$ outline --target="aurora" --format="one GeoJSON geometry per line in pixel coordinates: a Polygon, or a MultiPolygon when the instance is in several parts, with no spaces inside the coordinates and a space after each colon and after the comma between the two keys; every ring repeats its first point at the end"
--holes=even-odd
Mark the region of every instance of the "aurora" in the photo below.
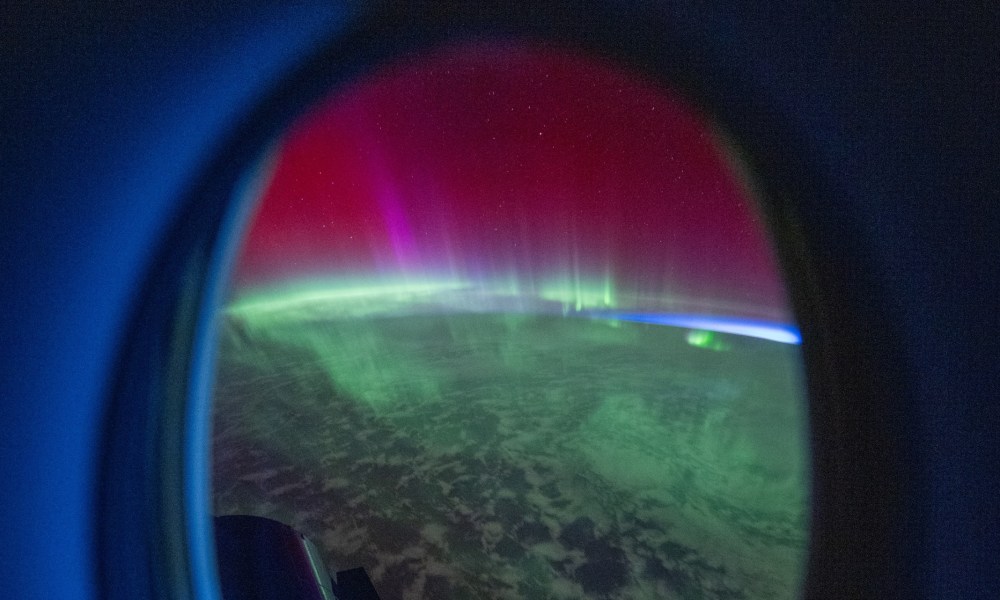
{"type": "Polygon", "coordinates": [[[613,66],[554,49],[515,46],[503,49],[503,60],[493,60],[495,49],[443,49],[414,65],[394,66],[335,93],[309,110],[280,141],[233,277],[233,298],[261,290],[326,281],[334,289],[444,281],[484,291],[483,296],[521,296],[528,305],[544,299],[566,305],[567,311],[612,310],[627,313],[675,313],[744,318],[789,325],[791,318],[778,268],[747,180],[722,134],[706,126],[701,116],[668,90],[613,66]]]}

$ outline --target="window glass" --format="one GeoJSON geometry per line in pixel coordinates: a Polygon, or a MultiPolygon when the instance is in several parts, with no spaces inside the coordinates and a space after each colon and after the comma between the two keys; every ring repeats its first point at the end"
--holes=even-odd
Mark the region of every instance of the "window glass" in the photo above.
{"type": "Polygon", "coordinates": [[[798,595],[805,558],[809,488],[804,386],[798,337],[772,250],[743,170],[707,120],[672,91],[620,66],[563,49],[519,44],[465,44],[393,64],[340,89],[304,114],[280,141],[233,277],[224,314],[214,402],[213,482],[215,514],[258,514],[290,524],[316,542],[331,572],[363,566],[385,598],[789,598],[798,595]]]}

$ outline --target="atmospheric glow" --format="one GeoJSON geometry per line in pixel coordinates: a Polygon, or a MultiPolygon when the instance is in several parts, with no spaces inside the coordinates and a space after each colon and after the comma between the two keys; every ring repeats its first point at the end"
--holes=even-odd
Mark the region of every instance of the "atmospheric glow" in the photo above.
{"type": "Polygon", "coordinates": [[[320,305],[326,307],[337,307],[382,306],[395,303],[413,303],[426,296],[467,288],[468,284],[457,282],[389,282],[362,284],[353,284],[345,282],[330,283],[320,281],[282,287],[278,292],[260,292],[243,296],[239,301],[231,305],[230,310],[240,312],[246,311],[261,312],[281,312],[309,305],[320,305]]]}
{"type": "Polygon", "coordinates": [[[797,328],[787,324],[694,314],[622,312],[604,309],[613,305],[614,292],[609,285],[589,286],[577,283],[568,287],[557,285],[543,286],[537,296],[508,282],[492,287],[479,283],[457,281],[389,282],[350,285],[342,282],[338,285],[320,280],[308,282],[246,296],[231,305],[228,311],[243,314],[269,314],[300,317],[305,310],[324,317],[347,316],[407,315],[424,313],[503,312],[574,315],[613,321],[627,321],[692,329],[687,341],[692,345],[717,350],[726,349],[726,343],[710,334],[720,333],[751,337],[787,344],[801,344],[801,337],[797,328]]]}

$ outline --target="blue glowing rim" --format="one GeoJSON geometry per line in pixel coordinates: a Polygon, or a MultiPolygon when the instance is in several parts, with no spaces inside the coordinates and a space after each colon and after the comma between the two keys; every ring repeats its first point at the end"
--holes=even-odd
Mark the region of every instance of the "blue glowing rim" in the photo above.
{"type": "Polygon", "coordinates": [[[592,317],[688,328],[757,338],[786,344],[801,345],[801,333],[797,327],[787,324],[730,317],[720,317],[690,314],[638,313],[634,312],[592,311],[587,314],[592,317]]]}

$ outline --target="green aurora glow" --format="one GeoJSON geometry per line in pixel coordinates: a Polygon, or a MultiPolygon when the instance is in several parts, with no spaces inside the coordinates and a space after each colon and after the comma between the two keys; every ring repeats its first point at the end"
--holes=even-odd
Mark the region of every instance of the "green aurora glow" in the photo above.
{"type": "MultiPolygon", "coordinates": [[[[363,428],[359,421],[329,429],[329,414],[357,415],[421,450],[399,458],[415,472],[437,472],[436,464],[497,452],[513,465],[545,464],[569,496],[570,507],[607,528],[636,519],[668,528],[670,542],[690,549],[728,574],[726,581],[754,597],[794,597],[804,566],[808,485],[805,417],[798,347],[707,331],[589,318],[564,318],[558,310],[547,314],[472,310],[486,297],[462,282],[396,282],[373,285],[306,285],[287,292],[243,297],[225,311],[218,428],[242,430],[307,478],[348,472],[378,456],[388,457],[393,444],[371,437],[333,449],[316,440],[350,439],[363,428]],[[604,493],[572,488],[571,480],[582,476],[629,509],[598,509],[604,493]],[[245,372],[254,384],[235,398],[227,390],[240,383],[227,372],[245,372]],[[335,390],[336,402],[315,393],[316,388],[335,390]],[[440,312],[441,305],[465,307],[466,312],[440,312]],[[296,427],[281,424],[293,413],[296,427]]],[[[444,496],[408,518],[391,486],[383,490],[371,481],[341,475],[337,485],[355,491],[373,515],[395,515],[419,530],[423,523],[451,519],[434,506],[460,500],[444,496]]],[[[614,299],[601,286],[549,287],[546,300],[569,312],[614,299]]],[[[353,550],[321,529],[310,532],[340,564],[375,564],[376,548],[353,550]]],[[[267,497],[265,514],[295,523],[297,511],[315,511],[314,500],[267,497]]],[[[470,573],[493,571],[501,567],[486,555],[456,554],[453,547],[446,558],[470,573]]],[[[248,511],[247,498],[222,496],[221,512],[248,511]]],[[[249,442],[216,442],[220,457],[249,442]]],[[[568,508],[551,517],[563,526],[577,516],[568,508]]],[[[230,490],[232,477],[217,470],[217,487],[230,490]]],[[[549,578],[543,562],[520,567],[549,578]]],[[[541,560],[546,546],[528,546],[525,551],[541,560]]]]}
{"type": "Polygon", "coordinates": [[[241,313],[247,311],[287,314],[309,306],[321,306],[342,316],[362,317],[377,314],[402,313],[424,310],[435,304],[448,310],[481,312],[514,310],[532,312],[542,309],[546,312],[558,312],[564,315],[594,311],[632,310],[638,307],[653,308],[660,312],[691,312],[726,315],[752,311],[753,307],[663,292],[649,297],[623,293],[617,289],[611,277],[598,280],[563,277],[546,278],[537,284],[528,284],[512,277],[499,281],[480,281],[450,277],[398,277],[321,278],[301,279],[274,286],[242,290],[226,309],[230,312],[241,313]]]}

